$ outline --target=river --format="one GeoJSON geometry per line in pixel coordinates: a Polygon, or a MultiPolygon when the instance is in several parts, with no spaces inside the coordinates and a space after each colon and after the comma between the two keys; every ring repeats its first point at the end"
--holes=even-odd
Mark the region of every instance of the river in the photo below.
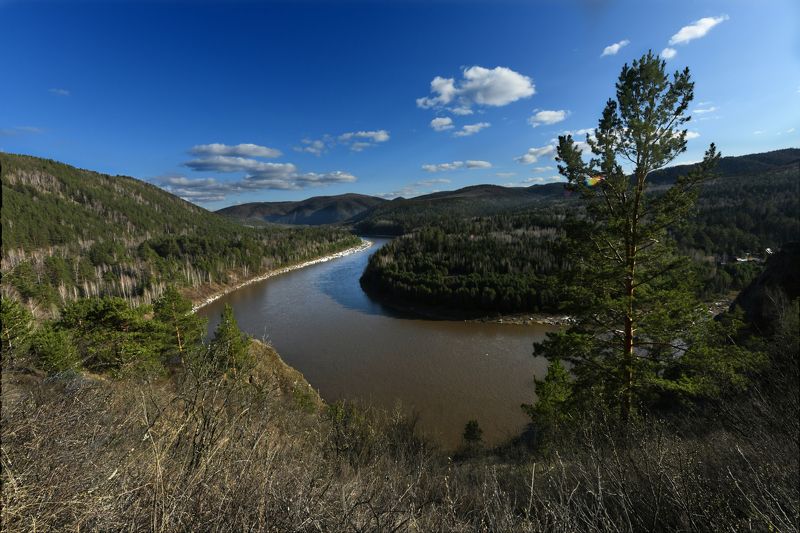
{"type": "Polygon", "coordinates": [[[464,426],[469,419],[476,419],[483,430],[484,442],[489,445],[498,444],[523,429],[528,419],[519,405],[533,401],[534,373],[540,377],[546,372],[547,360],[532,357],[532,343],[556,328],[545,325],[522,325],[421,319],[395,313],[369,298],[361,289],[359,280],[370,254],[389,240],[371,238],[376,244],[365,251],[283,274],[242,288],[200,309],[197,314],[209,318],[209,332],[215,328],[224,304],[231,304],[241,329],[256,338],[269,340],[287,363],[299,370],[326,401],[357,399],[390,409],[400,406],[407,411],[418,413],[420,431],[446,448],[454,448],[460,444],[464,426]]]}

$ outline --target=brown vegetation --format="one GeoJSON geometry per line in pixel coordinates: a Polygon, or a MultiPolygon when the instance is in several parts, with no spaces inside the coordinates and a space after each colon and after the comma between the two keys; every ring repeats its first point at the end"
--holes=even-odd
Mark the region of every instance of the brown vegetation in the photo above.
{"type": "MultiPolygon", "coordinates": [[[[520,446],[453,459],[414,436],[414,422],[398,412],[388,414],[343,403],[324,407],[299,373],[287,368],[270,348],[254,344],[259,361],[254,371],[208,379],[186,372],[158,382],[113,381],[85,375],[42,376],[4,372],[2,398],[3,530],[260,531],[707,531],[739,530],[790,531],[798,528],[798,396],[767,396],[755,392],[739,404],[715,410],[702,431],[644,417],[621,432],[611,421],[594,413],[557,436],[547,451],[529,452],[520,446]]],[[[796,374],[777,386],[796,384],[796,374]]]]}

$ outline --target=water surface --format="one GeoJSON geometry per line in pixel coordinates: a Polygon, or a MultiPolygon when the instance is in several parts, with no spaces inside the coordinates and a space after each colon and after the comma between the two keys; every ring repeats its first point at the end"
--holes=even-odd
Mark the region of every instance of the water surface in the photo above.
{"type": "Polygon", "coordinates": [[[198,313],[209,318],[209,327],[213,332],[224,304],[231,304],[241,329],[256,338],[270,340],[287,363],[301,371],[327,402],[342,399],[359,399],[391,409],[399,404],[419,414],[419,429],[447,448],[459,445],[465,423],[472,418],[478,420],[488,444],[496,444],[519,432],[528,420],[519,405],[533,400],[533,377],[546,373],[547,360],[532,357],[532,343],[554,327],[420,319],[394,313],[368,297],[362,290],[358,281],[370,254],[388,241],[384,239],[372,239],[376,244],[366,251],[294,271],[247,286],[201,309],[198,313]]]}

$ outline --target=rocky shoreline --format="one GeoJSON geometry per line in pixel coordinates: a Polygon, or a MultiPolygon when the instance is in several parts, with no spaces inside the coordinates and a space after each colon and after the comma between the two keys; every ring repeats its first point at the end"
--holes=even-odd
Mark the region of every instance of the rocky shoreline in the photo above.
{"type": "Polygon", "coordinates": [[[193,313],[224,296],[248,285],[254,283],[282,274],[316,264],[325,262],[363,251],[372,246],[373,242],[362,238],[362,243],[357,246],[338,252],[301,263],[269,271],[250,278],[238,284],[229,286],[205,298],[201,301],[193,304],[192,311],[193,313]]]}

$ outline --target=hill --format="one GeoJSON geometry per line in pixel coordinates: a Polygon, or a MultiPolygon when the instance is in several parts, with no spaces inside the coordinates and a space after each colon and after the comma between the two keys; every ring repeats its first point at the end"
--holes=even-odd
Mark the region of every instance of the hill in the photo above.
{"type": "MultiPolygon", "coordinates": [[[[733,178],[759,176],[776,172],[794,171],[800,174],[800,149],[794,148],[789,148],[769,152],[736,156],[722,157],[717,167],[717,172],[721,177],[733,178]]],[[[680,175],[686,174],[693,165],[676,165],[652,173],[648,180],[655,184],[672,183],[680,175]]]]}
{"type": "Polygon", "coordinates": [[[444,191],[408,199],[400,198],[377,206],[348,221],[358,233],[369,234],[400,235],[426,225],[443,221],[523,211],[545,205],[555,207],[562,203],[568,196],[561,182],[527,187],[506,187],[495,185],[475,185],[452,191],[444,191]]]}
{"type": "MultiPolygon", "coordinates": [[[[366,233],[400,235],[429,224],[438,223],[442,220],[515,213],[543,208],[548,212],[558,211],[573,199],[565,190],[561,182],[527,187],[505,187],[494,185],[477,185],[453,191],[445,191],[408,199],[398,199],[375,207],[350,220],[357,232],[366,233]]],[[[743,226],[731,223],[730,217],[742,216],[742,212],[728,208],[733,204],[756,202],[761,207],[754,205],[746,209],[747,213],[760,211],[759,217],[767,216],[762,224],[779,223],[788,231],[796,230],[797,225],[781,216],[780,222],[762,211],[768,205],[781,204],[780,213],[789,213],[797,202],[797,188],[800,181],[800,149],[790,148],[770,152],[722,158],[717,169],[718,179],[705,186],[700,202],[701,212],[714,212],[712,224],[720,226],[720,232],[733,231],[743,226]]],[[[657,171],[649,178],[652,186],[659,187],[668,185],[691,169],[691,165],[679,165],[657,171]]],[[[723,251],[730,254],[758,244],[740,233],[737,245],[723,251]]],[[[744,231],[765,232],[744,220],[744,231]]]]}
{"type": "Polygon", "coordinates": [[[301,225],[319,225],[337,223],[353,218],[365,211],[387,201],[381,198],[359,194],[351,193],[333,196],[319,196],[300,201],[278,202],[255,202],[227,207],[217,211],[219,214],[246,222],[251,221],[301,225]]]}
{"type": "Polygon", "coordinates": [[[231,220],[198,207],[145,182],[127,176],[113,176],[76,168],[59,162],[29,156],[0,153],[0,177],[2,181],[2,294],[26,300],[46,314],[68,300],[101,295],[121,296],[133,302],[149,302],[169,284],[196,289],[212,285],[216,288],[268,270],[334,252],[355,244],[357,239],[341,230],[326,228],[247,228],[231,220]]]}

